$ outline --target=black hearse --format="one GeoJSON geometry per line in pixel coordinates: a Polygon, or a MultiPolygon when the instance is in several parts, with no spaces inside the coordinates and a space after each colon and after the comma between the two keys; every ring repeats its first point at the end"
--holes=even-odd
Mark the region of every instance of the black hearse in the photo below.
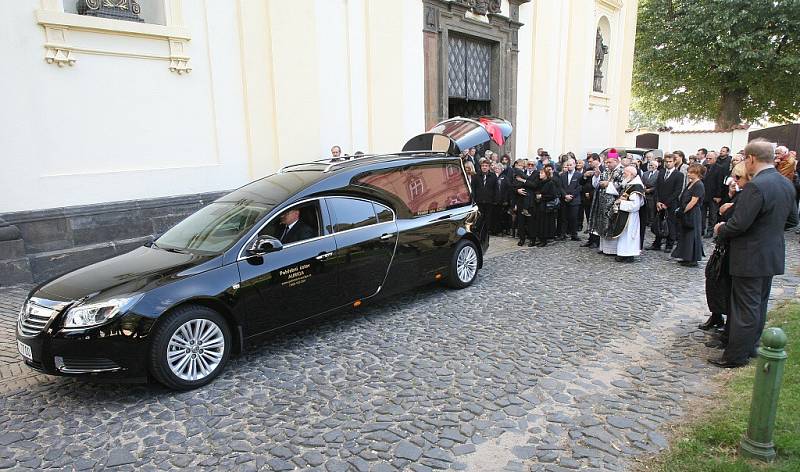
{"type": "Polygon", "coordinates": [[[266,333],[315,316],[442,279],[455,289],[469,286],[477,275],[485,248],[472,231],[478,216],[458,153],[462,149],[485,142],[498,133],[508,136],[512,130],[507,121],[483,118],[483,122],[453,118],[410,140],[401,153],[338,161],[325,160],[293,165],[229,193],[193,214],[148,245],[45,282],[32,290],[20,313],[17,328],[18,349],[29,366],[53,375],[114,375],[127,378],[152,378],[173,389],[191,389],[208,383],[221,372],[230,354],[240,351],[266,333]]]}

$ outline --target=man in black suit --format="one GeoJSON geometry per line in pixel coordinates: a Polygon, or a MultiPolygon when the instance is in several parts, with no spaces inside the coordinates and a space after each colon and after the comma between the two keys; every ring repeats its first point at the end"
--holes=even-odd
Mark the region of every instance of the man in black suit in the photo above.
{"type": "Polygon", "coordinates": [[[675,167],[675,160],[673,154],[666,154],[664,158],[665,169],[659,173],[655,188],[656,210],[659,214],[656,218],[657,223],[655,228],[656,237],[652,245],[646,248],[650,250],[660,250],[662,239],[666,238],[666,244],[664,252],[671,252],[674,244],[677,238],[677,223],[675,217],[675,210],[679,204],[679,197],[683,189],[684,177],[682,173],[675,167]],[[667,233],[663,235],[659,222],[666,217],[667,227],[667,233]]]}
{"type": "Polygon", "coordinates": [[[572,241],[581,241],[577,234],[578,220],[580,216],[581,206],[581,179],[582,175],[575,170],[575,161],[571,158],[564,162],[564,171],[560,175],[561,185],[563,193],[562,200],[566,218],[566,231],[570,236],[572,241]]]}
{"type": "Polygon", "coordinates": [[[523,246],[527,238],[534,235],[528,234],[532,219],[531,208],[533,204],[533,196],[536,190],[539,186],[539,173],[536,169],[536,164],[534,160],[529,160],[524,163],[524,169],[515,169],[514,177],[511,183],[511,187],[512,195],[516,195],[517,216],[516,221],[518,232],[518,246],[523,246]]]}
{"type": "Polygon", "coordinates": [[[506,231],[509,227],[508,221],[509,217],[507,213],[509,206],[510,195],[509,184],[510,177],[504,171],[501,164],[495,163],[492,167],[496,179],[492,210],[492,221],[491,234],[499,234],[506,231]]]}
{"type": "MultiPolygon", "coordinates": [[[[585,170],[580,180],[582,193],[582,199],[587,225],[591,228],[592,224],[590,219],[593,200],[598,198],[599,192],[603,190],[598,187],[596,189],[595,185],[599,185],[599,177],[604,170],[598,153],[591,153],[588,158],[589,169],[585,170]]],[[[599,248],[600,240],[600,236],[590,231],[588,241],[581,247],[599,248]]]]}
{"type": "Polygon", "coordinates": [[[719,197],[722,191],[723,178],[720,178],[721,168],[716,165],[717,155],[714,151],[708,153],[706,161],[707,171],[703,179],[705,190],[705,197],[703,201],[703,228],[705,228],[705,233],[704,237],[709,238],[712,236],[713,228],[717,222],[719,213],[719,197]]]}
{"type": "Polygon", "coordinates": [[[477,149],[474,147],[470,147],[467,152],[467,158],[473,165],[476,170],[479,169],[479,159],[477,155],[477,149]]]}
{"type": "Polygon", "coordinates": [[[314,232],[310,226],[299,220],[300,213],[298,209],[291,209],[281,214],[280,219],[281,224],[278,229],[278,238],[284,245],[300,241],[311,238],[315,236],[314,232]]]}
{"type": "Polygon", "coordinates": [[[713,230],[721,239],[729,241],[729,270],[731,277],[731,326],[728,344],[721,358],[708,360],[713,364],[727,368],[742,366],[748,363],[750,357],[754,357],[766,320],[767,307],[773,276],[783,274],[785,267],[785,249],[784,230],[797,225],[798,217],[794,211],[795,189],[774,167],[774,153],[772,144],[758,138],[745,147],[745,163],[748,174],[754,175],[736,199],[734,215],[726,222],[718,223],[713,230]]]}
{"type": "Polygon", "coordinates": [[[479,172],[473,176],[471,184],[474,201],[477,203],[481,217],[481,222],[479,226],[479,233],[482,242],[488,240],[488,232],[492,225],[492,221],[493,206],[497,184],[497,177],[490,169],[491,165],[489,160],[484,158],[480,162],[479,172]]]}

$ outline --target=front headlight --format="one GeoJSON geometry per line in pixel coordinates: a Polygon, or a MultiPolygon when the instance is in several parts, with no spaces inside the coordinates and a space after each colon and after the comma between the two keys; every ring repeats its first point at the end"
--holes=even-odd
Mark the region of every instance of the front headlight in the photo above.
{"type": "Polygon", "coordinates": [[[83,305],[79,305],[70,309],[67,313],[64,322],[64,328],[84,328],[96,326],[107,322],[120,313],[125,311],[133,306],[144,294],[138,294],[127,297],[119,297],[100,302],[83,305]]]}
{"type": "Polygon", "coordinates": [[[28,301],[26,300],[23,304],[18,315],[18,323],[21,323],[25,317],[27,311],[28,301]]]}

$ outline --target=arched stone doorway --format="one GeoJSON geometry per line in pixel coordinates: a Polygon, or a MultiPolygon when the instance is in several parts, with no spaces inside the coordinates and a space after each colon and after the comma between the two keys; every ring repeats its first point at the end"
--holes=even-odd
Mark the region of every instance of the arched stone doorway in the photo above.
{"type": "MultiPolygon", "coordinates": [[[[500,0],[481,1],[477,0],[423,0],[424,7],[425,101],[426,124],[428,128],[441,120],[456,116],[474,117],[487,114],[507,119],[516,127],[516,83],[518,63],[518,30],[523,25],[519,21],[519,5],[530,0],[510,0],[508,16],[501,15],[500,0]]],[[[514,135],[499,151],[514,150],[514,135]]]]}

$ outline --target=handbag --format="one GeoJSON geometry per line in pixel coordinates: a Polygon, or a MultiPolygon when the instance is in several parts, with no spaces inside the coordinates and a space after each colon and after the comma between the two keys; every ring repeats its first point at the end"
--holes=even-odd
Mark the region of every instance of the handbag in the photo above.
{"type": "Polygon", "coordinates": [[[688,230],[694,229],[694,223],[691,215],[684,212],[683,208],[679,208],[675,210],[676,214],[676,219],[683,229],[688,230]]]}
{"type": "Polygon", "coordinates": [[[560,204],[560,199],[556,198],[552,200],[545,203],[545,206],[546,210],[550,211],[554,210],[558,208],[560,204]]]}
{"type": "Polygon", "coordinates": [[[717,280],[725,274],[725,263],[728,256],[728,243],[718,240],[712,253],[708,260],[705,270],[706,278],[710,280],[717,280]]]}

